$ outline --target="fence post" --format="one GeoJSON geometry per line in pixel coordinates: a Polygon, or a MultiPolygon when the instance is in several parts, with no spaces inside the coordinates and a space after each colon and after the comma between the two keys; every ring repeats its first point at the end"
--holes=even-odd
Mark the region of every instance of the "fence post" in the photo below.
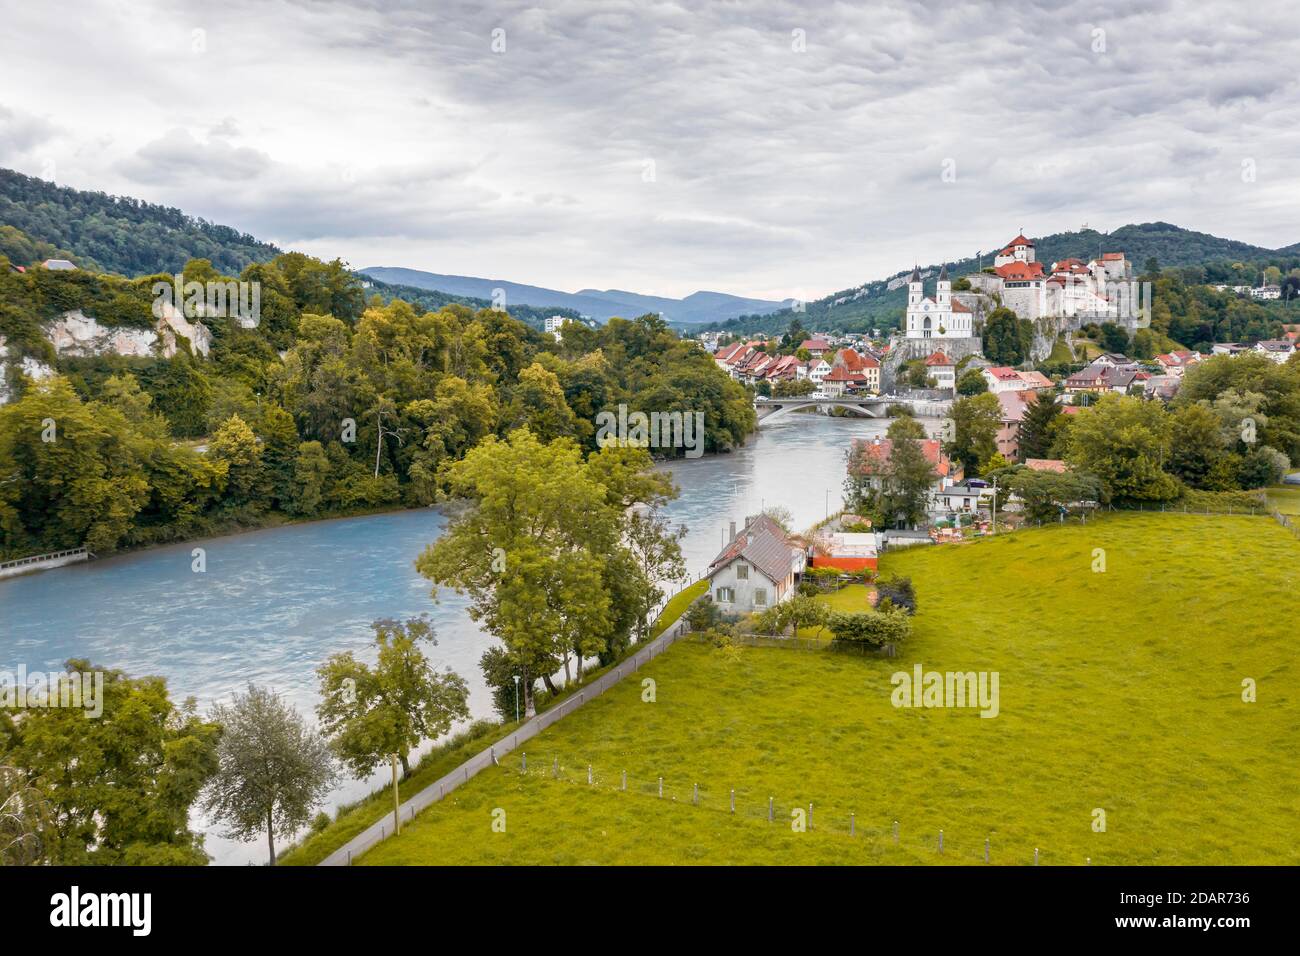
{"type": "Polygon", "coordinates": [[[527,756],[526,752],[522,752],[522,756],[521,773],[526,773],[527,769],[527,756]]]}
{"type": "Polygon", "coordinates": [[[552,770],[554,779],[558,779],[559,776],[558,771],[558,758],[557,756],[553,758],[553,766],[552,770]]]}
{"type": "Polygon", "coordinates": [[[941,855],[943,853],[944,839],[944,833],[943,829],[939,829],[938,847],[938,851],[941,855]]]}
{"type": "Polygon", "coordinates": [[[1034,855],[1034,866],[1038,866],[1039,854],[1039,849],[1035,846],[1034,855]]]}
{"type": "Polygon", "coordinates": [[[899,824],[897,820],[895,820],[893,826],[893,838],[896,845],[899,841],[899,824]]]}
{"type": "Polygon", "coordinates": [[[1086,857],[1085,864],[1086,866],[1090,866],[1090,857],[1086,857]]]}
{"type": "Polygon", "coordinates": [[[626,770],[622,770],[622,790],[626,792],[627,786],[627,775],[626,770]]]}
{"type": "Polygon", "coordinates": [[[663,798],[663,779],[661,775],[658,779],[658,794],[659,798],[663,798]]]}
{"type": "Polygon", "coordinates": [[[772,822],[774,818],[773,815],[773,797],[769,796],[768,819],[769,822],[772,822]]]}
{"type": "Polygon", "coordinates": [[[851,812],[850,817],[850,835],[851,837],[855,835],[855,814],[851,812]]]}
{"type": "Polygon", "coordinates": [[[698,805],[698,783],[695,783],[693,787],[693,804],[698,805]]]}
{"type": "Polygon", "coordinates": [[[984,843],[984,862],[987,864],[989,861],[989,840],[987,837],[984,843]]]}
{"type": "Polygon", "coordinates": [[[730,792],[730,812],[733,813],[735,812],[735,792],[733,787],[730,792]]]}
{"type": "Polygon", "coordinates": [[[589,786],[592,784],[592,767],[589,763],[587,770],[587,782],[589,786]]]}

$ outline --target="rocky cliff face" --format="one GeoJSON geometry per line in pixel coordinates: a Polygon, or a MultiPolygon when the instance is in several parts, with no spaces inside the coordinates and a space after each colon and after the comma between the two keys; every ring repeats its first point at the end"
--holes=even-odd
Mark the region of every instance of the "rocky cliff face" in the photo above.
{"type": "MultiPolygon", "coordinates": [[[[44,334],[59,356],[84,357],[112,354],[123,356],[146,357],[154,355],[169,358],[175,355],[182,337],[188,341],[194,352],[205,357],[209,354],[212,339],[210,330],[199,321],[191,322],[170,304],[164,304],[154,329],[103,326],[96,319],[77,310],[66,312],[44,327],[44,334]]],[[[0,405],[11,399],[10,379],[17,372],[37,381],[53,376],[56,371],[48,365],[28,356],[19,361],[12,354],[4,338],[0,335],[0,405]]]]}

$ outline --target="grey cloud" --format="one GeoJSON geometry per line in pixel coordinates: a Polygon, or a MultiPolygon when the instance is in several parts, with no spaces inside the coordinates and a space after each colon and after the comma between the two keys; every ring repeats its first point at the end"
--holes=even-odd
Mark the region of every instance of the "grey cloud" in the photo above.
{"type": "MultiPolygon", "coordinates": [[[[75,29],[102,38],[116,56],[75,65],[81,85],[104,93],[84,108],[71,95],[62,101],[85,130],[82,146],[112,134],[112,149],[74,151],[85,185],[139,193],[280,241],[363,261],[465,272],[569,288],[623,286],[680,294],[702,286],[743,293],[835,291],[902,267],[990,247],[1022,225],[1032,233],[1157,218],[1265,244],[1294,243],[1297,109],[1292,68],[1300,47],[1287,3],[1265,1],[1244,18],[1233,3],[1114,0],[937,3],[818,4],[765,0],[734,4],[492,0],[355,0],[140,4],[135,14],[104,0],[75,29]],[[1254,193],[1209,188],[1235,179],[1243,155],[1257,159],[1261,178],[1254,193]],[[151,103],[166,135],[141,132],[138,103],[151,103]],[[189,30],[207,29],[205,60],[186,54],[189,30]],[[140,25],[160,28],[176,41],[160,53],[140,25]],[[939,178],[945,159],[956,162],[956,183],[939,178]],[[792,50],[792,30],[804,30],[806,53],[792,50]],[[491,51],[496,28],[505,30],[505,53],[491,51]],[[655,161],[655,182],[641,180],[646,159],[655,161]]],[[[26,11],[18,54],[43,44],[39,18],[26,11]]],[[[0,113],[0,150],[15,151],[13,136],[0,113]]],[[[0,87],[12,79],[0,55],[0,87]]]]}

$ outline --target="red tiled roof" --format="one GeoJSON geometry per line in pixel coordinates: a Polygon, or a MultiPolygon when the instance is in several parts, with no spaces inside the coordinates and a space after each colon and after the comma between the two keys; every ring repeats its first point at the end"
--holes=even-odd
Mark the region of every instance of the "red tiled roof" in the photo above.
{"type": "Polygon", "coordinates": [[[942,350],[938,350],[930,355],[924,360],[924,364],[929,367],[944,366],[953,366],[956,364],[942,350]]]}
{"type": "MultiPolygon", "coordinates": [[[[888,460],[892,452],[893,441],[889,439],[870,440],[858,439],[853,442],[854,453],[852,460],[862,463],[863,471],[872,472],[876,466],[883,466],[888,460]],[[856,454],[859,449],[863,450],[861,455],[856,454]]],[[[936,439],[925,439],[919,441],[924,455],[934,468],[936,477],[947,477],[953,470],[952,463],[942,451],[942,444],[936,439]]]]}
{"type": "Polygon", "coordinates": [[[1014,380],[1019,379],[1019,374],[1014,368],[1004,367],[991,367],[984,369],[987,373],[1000,380],[1014,380]]]}
{"type": "Polygon", "coordinates": [[[1018,261],[995,267],[995,273],[1004,280],[1019,281],[1025,281],[1033,279],[1040,279],[1044,277],[1043,265],[1038,262],[1027,263],[1018,261]]]}
{"type": "Polygon", "coordinates": [[[1030,458],[1025,461],[1026,468],[1035,471],[1063,473],[1067,470],[1066,461],[1057,459],[1040,459],[1030,458]]]}
{"type": "Polygon", "coordinates": [[[1032,247],[1035,244],[1021,233],[1007,244],[1007,248],[1012,248],[1017,245],[1024,245],[1032,247]]]}

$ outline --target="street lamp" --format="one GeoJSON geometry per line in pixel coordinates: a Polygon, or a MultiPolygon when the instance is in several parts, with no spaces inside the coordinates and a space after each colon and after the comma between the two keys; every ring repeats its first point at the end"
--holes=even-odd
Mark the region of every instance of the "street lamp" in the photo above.
{"type": "Polygon", "coordinates": [[[520,675],[516,674],[513,677],[515,685],[516,723],[519,723],[519,687],[520,675]]]}

